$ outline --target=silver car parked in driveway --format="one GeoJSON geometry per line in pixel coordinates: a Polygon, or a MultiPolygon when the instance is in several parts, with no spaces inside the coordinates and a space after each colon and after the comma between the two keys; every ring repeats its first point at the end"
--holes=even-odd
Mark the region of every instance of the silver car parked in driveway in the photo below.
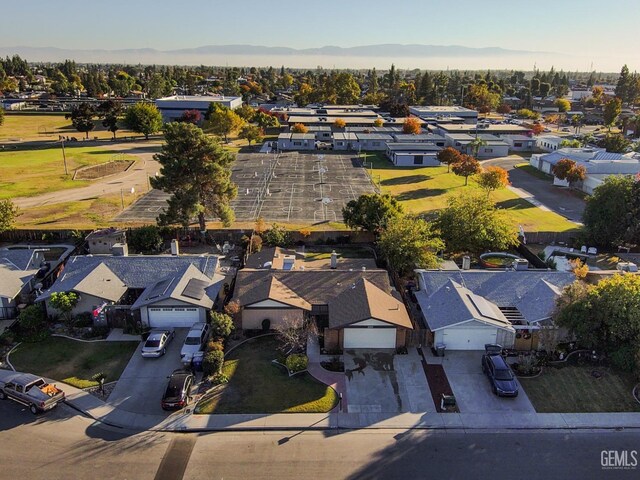
{"type": "Polygon", "coordinates": [[[156,358],[165,354],[167,346],[175,336],[175,330],[152,330],[146,340],[142,348],[141,353],[142,356],[148,358],[156,358]]]}
{"type": "Polygon", "coordinates": [[[185,365],[190,365],[195,353],[203,350],[208,340],[209,334],[209,324],[202,322],[198,322],[192,326],[187,335],[180,353],[182,363],[185,365]]]}

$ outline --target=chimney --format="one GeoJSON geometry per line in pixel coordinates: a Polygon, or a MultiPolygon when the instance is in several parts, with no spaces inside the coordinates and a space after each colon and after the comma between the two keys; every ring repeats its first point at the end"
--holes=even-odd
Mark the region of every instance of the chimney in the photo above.
{"type": "Polygon", "coordinates": [[[337,267],[337,254],[334,249],[331,254],[331,259],[330,268],[332,269],[336,269],[337,267]]]}
{"type": "Polygon", "coordinates": [[[177,239],[173,239],[171,242],[171,255],[177,256],[178,254],[179,256],[179,243],[177,239]]]}
{"type": "Polygon", "coordinates": [[[115,256],[128,256],[128,247],[127,243],[115,243],[111,248],[112,255],[115,256]]]}

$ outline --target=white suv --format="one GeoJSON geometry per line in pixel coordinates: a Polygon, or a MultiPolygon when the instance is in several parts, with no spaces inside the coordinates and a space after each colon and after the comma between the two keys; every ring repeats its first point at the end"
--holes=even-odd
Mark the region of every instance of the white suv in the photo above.
{"type": "Polygon", "coordinates": [[[209,324],[202,322],[194,324],[189,331],[182,347],[180,355],[183,364],[190,364],[195,353],[204,349],[205,346],[208,339],[209,331],[209,324]]]}

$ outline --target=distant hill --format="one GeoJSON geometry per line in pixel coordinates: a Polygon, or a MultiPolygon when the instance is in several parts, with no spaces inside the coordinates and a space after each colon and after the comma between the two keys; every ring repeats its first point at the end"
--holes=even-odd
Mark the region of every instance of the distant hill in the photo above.
{"type": "Polygon", "coordinates": [[[201,64],[215,65],[262,66],[285,64],[289,67],[309,68],[318,66],[346,68],[388,67],[393,61],[400,68],[514,68],[531,67],[536,61],[545,63],[560,55],[547,52],[513,50],[496,47],[477,48],[453,45],[446,46],[411,44],[381,44],[352,47],[324,46],[317,48],[298,49],[287,47],[272,47],[249,45],[210,45],[192,48],[169,50],[159,50],[150,48],[113,50],[99,49],[64,49],[52,47],[0,47],[0,56],[18,54],[29,61],[47,61],[58,62],[69,58],[81,63],[172,64],[196,65],[201,64]]]}

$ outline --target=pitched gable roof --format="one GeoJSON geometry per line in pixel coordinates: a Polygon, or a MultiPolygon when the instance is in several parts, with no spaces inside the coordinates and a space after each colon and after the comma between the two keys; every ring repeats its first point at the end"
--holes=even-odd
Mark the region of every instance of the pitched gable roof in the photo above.
{"type": "Polygon", "coordinates": [[[555,310],[556,300],[560,297],[562,293],[561,289],[544,279],[540,279],[534,287],[523,295],[519,302],[515,305],[528,323],[534,323],[550,318],[555,310]]]}
{"type": "Polygon", "coordinates": [[[481,296],[475,294],[469,289],[450,279],[439,289],[426,298],[424,292],[417,292],[425,319],[431,331],[439,330],[444,328],[474,320],[501,328],[512,330],[511,324],[504,315],[494,303],[481,296]]]}
{"type": "Polygon", "coordinates": [[[77,283],[74,290],[79,293],[84,293],[115,302],[119,300],[126,291],[127,287],[118,276],[113,273],[105,264],[101,263],[96,266],[91,272],[77,283]]]}
{"type": "Polygon", "coordinates": [[[403,302],[384,291],[365,278],[361,278],[352,286],[348,287],[341,293],[329,301],[329,327],[338,328],[373,318],[391,324],[407,328],[413,328],[403,302]]]}

